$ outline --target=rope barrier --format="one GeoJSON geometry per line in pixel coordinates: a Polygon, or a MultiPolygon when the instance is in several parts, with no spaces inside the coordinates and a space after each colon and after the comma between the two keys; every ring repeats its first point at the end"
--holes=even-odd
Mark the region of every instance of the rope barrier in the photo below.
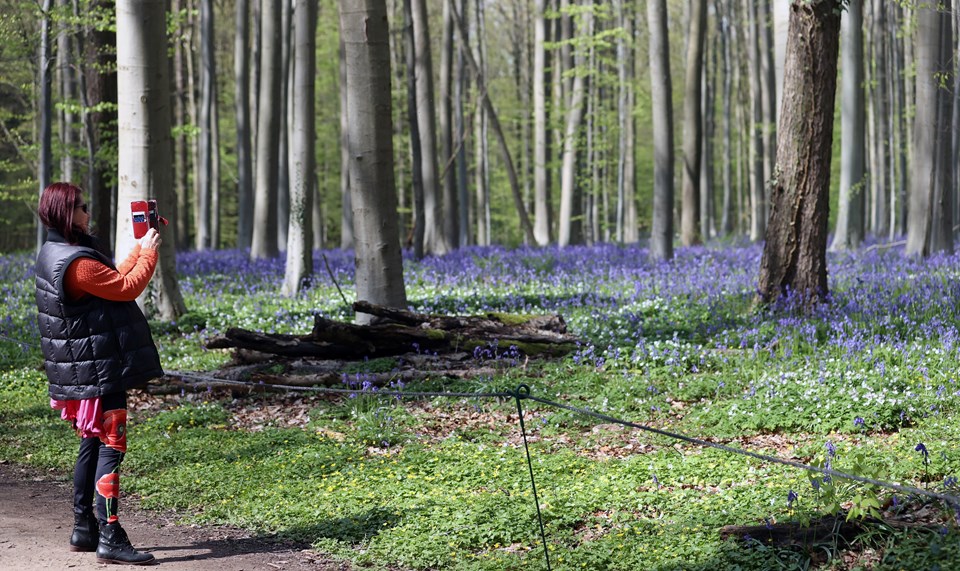
{"type": "MultiPolygon", "coordinates": [[[[271,384],[272,387],[293,390],[327,393],[370,394],[403,398],[444,397],[467,398],[513,398],[517,400],[520,424],[529,463],[529,451],[527,447],[525,427],[520,401],[525,399],[548,406],[651,433],[672,439],[766,462],[822,474],[826,476],[849,480],[914,495],[922,496],[942,501],[960,510],[960,497],[844,472],[830,468],[814,466],[791,460],[738,448],[632,422],[586,409],[573,406],[532,395],[527,385],[520,385],[516,390],[507,392],[421,392],[386,390],[345,389],[321,387],[301,387],[271,384]]],[[[224,379],[170,371],[180,377],[223,383],[224,379]]],[[[261,384],[242,381],[233,381],[229,383],[247,386],[261,386],[261,384]]],[[[531,480],[534,479],[531,465],[531,480]]],[[[537,507],[539,517],[539,501],[537,507]]]]}

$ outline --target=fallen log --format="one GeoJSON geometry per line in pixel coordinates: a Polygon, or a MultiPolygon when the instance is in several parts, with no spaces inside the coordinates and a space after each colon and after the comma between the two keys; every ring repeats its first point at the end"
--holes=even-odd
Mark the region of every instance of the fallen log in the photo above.
{"type": "Polygon", "coordinates": [[[378,317],[375,323],[364,325],[335,321],[316,315],[312,332],[306,335],[294,335],[256,332],[238,328],[228,329],[223,336],[212,339],[206,344],[210,348],[230,348],[245,349],[287,357],[308,357],[318,359],[361,359],[416,353],[447,354],[488,349],[500,353],[515,348],[517,353],[528,356],[561,356],[574,350],[578,340],[568,333],[563,318],[558,315],[522,315],[494,313],[478,316],[453,316],[421,314],[401,309],[385,307],[361,301],[353,304],[355,311],[378,317]]]}

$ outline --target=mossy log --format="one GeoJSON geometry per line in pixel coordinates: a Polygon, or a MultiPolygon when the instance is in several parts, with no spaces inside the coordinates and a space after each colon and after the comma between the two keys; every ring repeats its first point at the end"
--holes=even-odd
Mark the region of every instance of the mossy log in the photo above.
{"type": "Polygon", "coordinates": [[[232,327],[223,336],[208,341],[208,347],[246,349],[288,357],[306,357],[324,359],[362,359],[422,352],[441,354],[471,352],[478,348],[496,346],[500,352],[514,347],[522,354],[530,356],[559,356],[569,353],[576,347],[577,339],[568,334],[563,318],[558,315],[525,315],[490,313],[480,316],[453,316],[422,314],[360,301],[353,304],[355,311],[375,316],[378,321],[368,325],[340,322],[316,316],[313,331],[306,335],[291,335],[256,332],[232,327]]]}

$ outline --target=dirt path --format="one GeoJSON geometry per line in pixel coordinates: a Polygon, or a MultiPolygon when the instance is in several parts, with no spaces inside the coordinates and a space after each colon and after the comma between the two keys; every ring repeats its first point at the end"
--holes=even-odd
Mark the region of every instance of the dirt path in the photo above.
{"type": "MultiPolygon", "coordinates": [[[[299,545],[255,537],[243,530],[219,526],[185,526],[176,524],[176,514],[139,510],[131,500],[121,501],[121,520],[136,548],[152,552],[163,569],[191,571],[349,571],[350,565],[333,562],[299,545]]],[[[66,483],[54,481],[54,476],[8,463],[0,463],[0,570],[29,569],[79,570],[135,568],[129,566],[117,567],[98,564],[93,553],[71,553],[68,544],[73,525],[71,509],[72,490],[66,483]]]]}

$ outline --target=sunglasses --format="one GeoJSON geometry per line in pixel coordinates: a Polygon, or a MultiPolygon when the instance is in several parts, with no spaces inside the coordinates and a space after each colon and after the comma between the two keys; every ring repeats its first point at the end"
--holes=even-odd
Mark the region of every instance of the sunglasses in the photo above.
{"type": "Polygon", "coordinates": [[[83,213],[87,214],[88,212],[88,205],[85,203],[83,203],[79,205],[78,204],[77,208],[81,209],[83,213]]]}

